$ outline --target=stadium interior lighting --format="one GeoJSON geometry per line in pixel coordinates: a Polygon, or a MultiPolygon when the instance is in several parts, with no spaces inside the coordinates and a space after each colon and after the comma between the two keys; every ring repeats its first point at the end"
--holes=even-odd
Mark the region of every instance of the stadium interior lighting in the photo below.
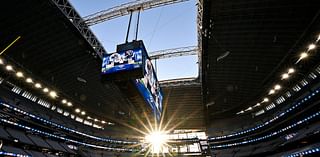
{"type": "Polygon", "coordinates": [[[268,102],[270,100],[268,98],[264,98],[263,101],[264,102],[268,102]]]}
{"type": "Polygon", "coordinates": [[[0,64],[3,65],[4,63],[2,59],[0,57],[0,64]]]}
{"type": "Polygon", "coordinates": [[[274,89],[276,90],[280,90],[281,88],[281,86],[277,84],[278,85],[275,85],[274,89]]]}
{"type": "Polygon", "coordinates": [[[295,69],[291,68],[288,70],[288,74],[291,74],[295,72],[295,69]]]}
{"type": "Polygon", "coordinates": [[[27,78],[26,81],[28,83],[32,83],[34,81],[30,78],[27,78]]]}
{"type": "Polygon", "coordinates": [[[76,113],[80,113],[82,111],[78,108],[76,109],[75,110],[76,113]]]}
{"type": "Polygon", "coordinates": [[[71,102],[67,102],[67,106],[71,107],[73,104],[71,102]]]}
{"type": "Polygon", "coordinates": [[[41,84],[40,83],[36,83],[35,86],[37,88],[42,88],[41,84]]]}
{"type": "Polygon", "coordinates": [[[94,119],[95,122],[100,121],[98,119],[94,119]]]}
{"type": "Polygon", "coordinates": [[[160,153],[166,144],[167,142],[167,136],[164,132],[158,131],[154,131],[156,132],[151,132],[151,133],[145,136],[146,143],[147,142],[150,146],[152,154],[153,153],[160,153]]]}
{"type": "Polygon", "coordinates": [[[7,65],[6,68],[6,70],[11,71],[13,70],[13,67],[11,65],[7,65]]]}
{"type": "Polygon", "coordinates": [[[320,34],[319,34],[316,41],[317,43],[320,39],[320,34]]]}
{"type": "Polygon", "coordinates": [[[86,113],[87,112],[83,111],[82,110],[81,115],[85,115],[86,113]]]}
{"type": "Polygon", "coordinates": [[[57,97],[57,93],[54,91],[52,91],[48,94],[53,98],[57,97]]]}
{"type": "Polygon", "coordinates": [[[45,93],[49,92],[49,89],[48,88],[44,88],[43,91],[45,93]]]}
{"type": "Polygon", "coordinates": [[[252,110],[252,107],[250,107],[245,110],[246,111],[252,110]]]}
{"type": "Polygon", "coordinates": [[[289,74],[288,73],[284,73],[283,75],[282,73],[282,79],[286,79],[289,78],[289,74]]]}
{"type": "Polygon", "coordinates": [[[239,112],[235,114],[241,114],[245,112],[242,110],[239,112]]]}
{"type": "Polygon", "coordinates": [[[62,104],[66,104],[67,102],[66,98],[65,100],[64,98],[62,101],[62,104]]]}
{"type": "Polygon", "coordinates": [[[305,58],[309,56],[308,55],[306,52],[304,52],[300,54],[300,60],[305,58]]]}
{"type": "Polygon", "coordinates": [[[102,120],[101,123],[103,124],[107,123],[106,122],[102,120]]]}
{"type": "Polygon", "coordinates": [[[308,47],[308,51],[312,50],[316,48],[316,45],[314,44],[310,44],[308,47]]]}
{"type": "Polygon", "coordinates": [[[20,71],[16,73],[16,76],[20,78],[24,76],[22,72],[20,72],[20,71]]]}
{"type": "Polygon", "coordinates": [[[273,90],[272,88],[269,92],[269,95],[276,93],[275,92],[274,88],[273,90]]]}

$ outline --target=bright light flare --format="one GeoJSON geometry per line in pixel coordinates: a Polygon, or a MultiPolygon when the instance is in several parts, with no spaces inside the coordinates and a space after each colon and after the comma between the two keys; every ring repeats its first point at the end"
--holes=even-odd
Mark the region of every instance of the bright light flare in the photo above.
{"type": "Polygon", "coordinates": [[[11,71],[13,71],[13,67],[11,65],[7,65],[6,68],[6,70],[11,71]]]}
{"type": "Polygon", "coordinates": [[[289,78],[289,74],[287,73],[283,73],[285,74],[282,74],[281,78],[282,76],[282,79],[288,79],[289,78]]]}
{"type": "Polygon", "coordinates": [[[76,113],[80,113],[82,111],[78,108],[76,109],[75,110],[76,113]]]}
{"type": "Polygon", "coordinates": [[[291,74],[295,72],[295,69],[291,68],[289,69],[288,70],[288,74],[291,74]]]}
{"type": "Polygon", "coordinates": [[[45,93],[49,92],[49,89],[48,88],[44,88],[43,91],[45,93]]]}
{"type": "Polygon", "coordinates": [[[54,91],[50,91],[49,96],[53,97],[51,98],[56,98],[57,97],[57,93],[54,91]]]}
{"type": "Polygon", "coordinates": [[[252,110],[252,107],[250,107],[245,110],[246,111],[252,110]]]}
{"type": "Polygon", "coordinates": [[[67,102],[67,106],[71,107],[72,106],[74,105],[70,102],[67,102]]]}
{"type": "Polygon", "coordinates": [[[23,74],[23,73],[19,71],[19,72],[16,73],[16,76],[20,78],[25,76],[23,74]]]}
{"type": "Polygon", "coordinates": [[[145,136],[145,141],[150,144],[150,148],[152,153],[156,153],[159,154],[163,150],[165,145],[166,145],[168,139],[166,134],[164,132],[158,131],[154,131],[156,132],[151,132],[151,133],[145,136]]]}
{"type": "Polygon", "coordinates": [[[275,91],[276,90],[272,89],[269,91],[269,95],[271,95],[275,93],[275,91]]]}
{"type": "Polygon", "coordinates": [[[281,88],[281,86],[277,84],[278,85],[275,85],[274,89],[276,90],[280,90],[281,88]]]}
{"type": "Polygon", "coordinates": [[[62,101],[62,104],[66,104],[67,102],[66,98],[65,100],[64,98],[62,101]]]}
{"type": "Polygon", "coordinates": [[[36,83],[35,86],[37,88],[42,88],[42,85],[40,83],[36,83]]]}
{"type": "Polygon", "coordinates": [[[304,58],[308,57],[308,54],[305,52],[304,52],[300,54],[300,59],[304,59],[304,58]]]}
{"type": "Polygon", "coordinates": [[[308,51],[312,50],[316,48],[316,45],[314,44],[310,44],[308,47],[308,51]]]}
{"type": "Polygon", "coordinates": [[[33,83],[33,80],[31,78],[27,78],[26,81],[28,83],[33,83]]]}

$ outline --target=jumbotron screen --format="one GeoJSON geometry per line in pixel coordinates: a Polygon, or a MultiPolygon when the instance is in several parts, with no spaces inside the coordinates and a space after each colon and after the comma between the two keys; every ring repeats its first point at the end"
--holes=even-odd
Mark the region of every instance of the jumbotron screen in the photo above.
{"type": "Polygon", "coordinates": [[[104,55],[103,59],[102,68],[102,74],[110,74],[122,72],[127,71],[131,71],[133,70],[142,68],[143,64],[142,54],[142,50],[138,48],[136,49],[128,50],[117,52],[110,54],[104,55]]]}
{"type": "MultiPolygon", "coordinates": [[[[118,82],[119,85],[125,85],[127,81],[134,84],[135,90],[127,90],[131,92],[137,91],[145,101],[148,108],[150,106],[153,113],[158,121],[160,120],[162,111],[162,100],[163,98],[159,83],[151,61],[147,54],[143,41],[139,40],[128,43],[117,45],[117,52],[110,54],[104,54],[102,64],[101,75],[102,81],[111,81],[118,82]]],[[[131,95],[136,93],[130,93],[131,95]]]]}
{"type": "Polygon", "coordinates": [[[155,115],[157,120],[159,121],[161,117],[162,109],[162,103],[163,97],[161,89],[154,70],[153,67],[151,60],[147,59],[146,59],[144,71],[144,77],[141,79],[136,79],[135,82],[136,86],[140,92],[147,103],[148,104],[149,104],[153,111],[155,115]]]}

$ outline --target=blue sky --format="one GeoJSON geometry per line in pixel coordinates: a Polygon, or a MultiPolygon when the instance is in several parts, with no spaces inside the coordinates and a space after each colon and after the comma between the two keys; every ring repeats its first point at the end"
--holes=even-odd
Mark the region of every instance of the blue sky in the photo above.
{"type": "MultiPolygon", "coordinates": [[[[190,1],[152,9],[141,12],[138,39],[143,40],[148,52],[166,49],[197,45],[196,9],[196,0],[190,0],[190,1]]],[[[186,56],[184,57],[179,57],[157,60],[157,75],[159,80],[190,77],[196,77],[198,73],[197,56],[186,56]]],[[[129,16],[124,16],[122,17],[107,21],[90,27],[91,29],[105,48],[107,52],[114,52],[117,44],[122,44],[125,40],[129,16]]],[[[129,0],[70,0],[71,3],[81,16],[83,17],[96,12],[129,2],[129,0]]],[[[133,29],[129,37],[129,41],[133,40],[134,34],[133,29]]],[[[136,17],[134,13],[133,20],[136,17]]]]}

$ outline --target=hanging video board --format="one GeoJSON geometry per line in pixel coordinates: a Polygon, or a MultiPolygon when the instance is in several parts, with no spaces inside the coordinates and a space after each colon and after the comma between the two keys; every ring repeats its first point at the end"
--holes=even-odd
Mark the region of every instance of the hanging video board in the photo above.
{"type": "Polygon", "coordinates": [[[161,89],[155,72],[151,61],[148,56],[146,50],[142,41],[133,41],[133,42],[117,45],[117,53],[108,54],[104,55],[103,60],[102,67],[101,71],[102,81],[113,81],[122,82],[119,84],[126,84],[122,81],[129,81],[134,84],[134,85],[139,93],[147,104],[151,109],[157,120],[159,121],[161,117],[162,109],[162,100],[163,98],[161,89]]]}
{"type": "Polygon", "coordinates": [[[163,97],[161,89],[155,72],[153,68],[153,66],[151,60],[147,59],[146,59],[144,71],[144,77],[141,79],[137,79],[135,80],[135,84],[138,89],[147,103],[152,109],[155,115],[157,120],[159,121],[161,117],[162,109],[163,109],[162,106],[163,97]]]}

